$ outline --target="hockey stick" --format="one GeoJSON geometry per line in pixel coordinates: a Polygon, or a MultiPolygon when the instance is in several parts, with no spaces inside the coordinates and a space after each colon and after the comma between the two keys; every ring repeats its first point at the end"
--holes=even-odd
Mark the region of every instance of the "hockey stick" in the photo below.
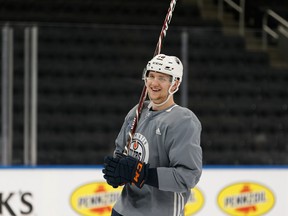
{"type": "MultiPolygon", "coordinates": [[[[136,110],[136,114],[133,120],[131,128],[125,149],[124,154],[129,155],[130,145],[132,141],[133,136],[137,127],[143,107],[144,102],[147,96],[147,89],[146,85],[144,85],[139,101],[138,106],[136,110]]],[[[176,1],[178,0],[171,0],[169,8],[166,16],[161,30],[156,48],[154,54],[154,56],[160,54],[164,37],[165,37],[168,29],[168,26],[172,18],[172,14],[176,5],[176,1]]]]}

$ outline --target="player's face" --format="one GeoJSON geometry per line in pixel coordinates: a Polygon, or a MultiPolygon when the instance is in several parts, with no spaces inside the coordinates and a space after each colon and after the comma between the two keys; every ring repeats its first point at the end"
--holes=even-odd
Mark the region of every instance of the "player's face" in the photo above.
{"type": "Polygon", "coordinates": [[[163,102],[167,99],[168,95],[168,91],[170,87],[171,83],[171,76],[164,74],[158,72],[150,71],[147,77],[146,78],[146,84],[149,97],[154,103],[159,104],[163,102]]]}

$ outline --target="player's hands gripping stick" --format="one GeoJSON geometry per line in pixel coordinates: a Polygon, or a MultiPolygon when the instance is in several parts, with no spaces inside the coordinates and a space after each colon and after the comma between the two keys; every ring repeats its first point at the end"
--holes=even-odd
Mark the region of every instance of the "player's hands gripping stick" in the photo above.
{"type": "Polygon", "coordinates": [[[105,168],[101,171],[104,173],[104,177],[109,185],[114,186],[112,187],[117,187],[124,184],[129,183],[136,185],[138,188],[142,188],[142,187],[147,179],[148,175],[148,171],[149,165],[134,158],[130,156],[125,156],[121,158],[115,158],[110,156],[106,156],[104,160],[104,164],[105,168]]]}

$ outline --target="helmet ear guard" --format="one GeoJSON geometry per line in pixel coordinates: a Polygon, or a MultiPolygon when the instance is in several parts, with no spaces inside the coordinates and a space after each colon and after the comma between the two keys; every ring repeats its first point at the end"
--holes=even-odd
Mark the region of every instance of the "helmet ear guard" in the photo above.
{"type": "Polygon", "coordinates": [[[145,78],[149,75],[147,73],[148,69],[147,71],[147,67],[148,66],[144,67],[142,75],[142,78],[145,82],[145,78]]]}

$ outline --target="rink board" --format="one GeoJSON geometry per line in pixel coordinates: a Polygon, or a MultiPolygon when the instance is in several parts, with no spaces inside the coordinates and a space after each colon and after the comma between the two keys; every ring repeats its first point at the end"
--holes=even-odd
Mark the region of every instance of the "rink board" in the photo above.
{"type": "MultiPolygon", "coordinates": [[[[0,211],[0,216],[18,215],[37,216],[79,216],[83,215],[88,216],[109,216],[111,209],[121,192],[121,188],[114,189],[104,182],[100,165],[87,167],[67,166],[65,167],[4,167],[0,168],[0,211]]],[[[188,203],[185,208],[186,215],[208,216],[206,215],[220,216],[224,215],[247,216],[267,215],[271,216],[288,215],[288,166],[250,167],[215,167],[205,167],[201,179],[196,188],[193,189],[188,203]]]]}

